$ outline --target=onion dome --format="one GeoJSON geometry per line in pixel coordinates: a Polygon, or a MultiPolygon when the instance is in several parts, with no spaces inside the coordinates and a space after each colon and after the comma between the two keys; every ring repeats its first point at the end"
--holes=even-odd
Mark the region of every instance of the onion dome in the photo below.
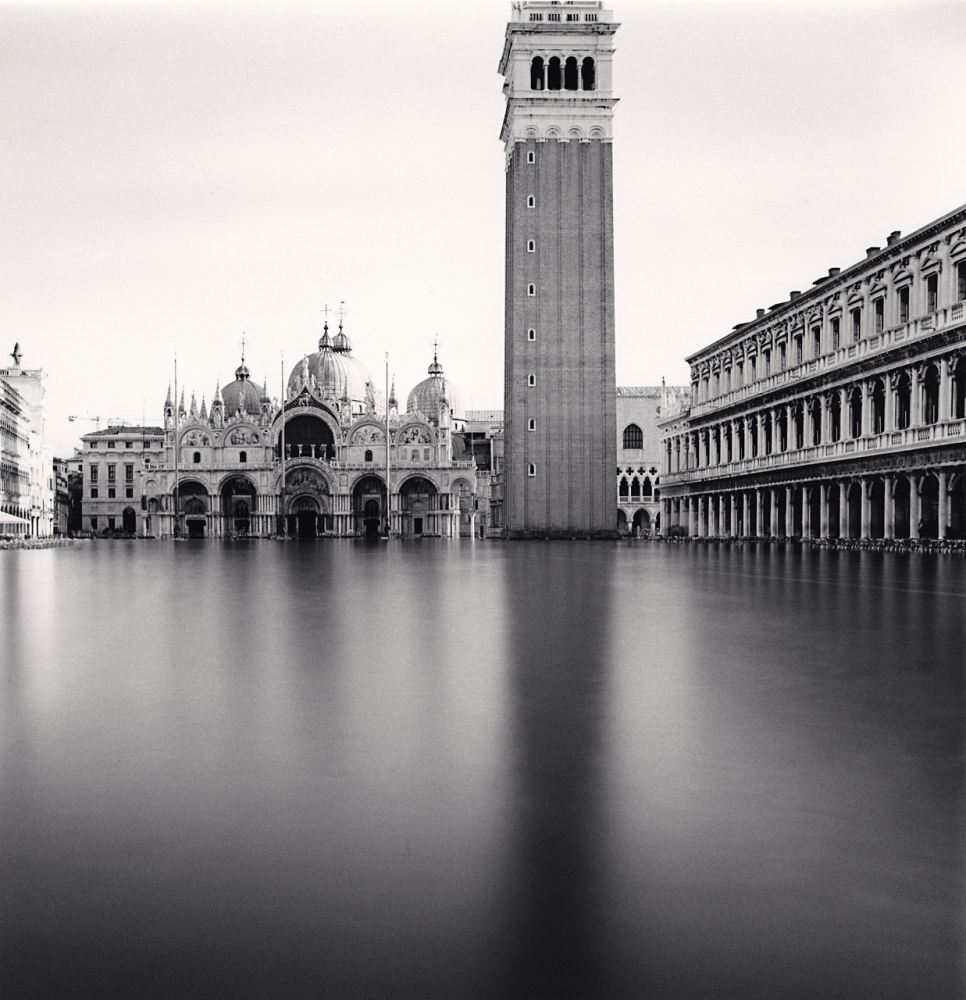
{"type": "Polygon", "coordinates": [[[366,387],[370,377],[363,363],[353,356],[349,338],[341,331],[330,341],[327,324],[324,333],[319,342],[319,351],[304,358],[292,371],[288,379],[288,395],[291,400],[299,393],[306,382],[312,385],[313,380],[320,395],[338,399],[347,398],[354,403],[366,404],[366,387]]]}
{"type": "Polygon", "coordinates": [[[434,359],[428,368],[429,377],[416,385],[410,393],[407,400],[407,413],[413,413],[417,410],[429,418],[437,418],[440,401],[445,398],[453,416],[463,416],[458,394],[452,383],[443,377],[443,369],[434,352],[434,359]]]}
{"type": "Polygon", "coordinates": [[[248,368],[242,363],[235,372],[235,381],[225,386],[221,393],[227,416],[232,416],[243,408],[250,414],[259,413],[262,399],[262,392],[259,387],[250,381],[248,368]]]}

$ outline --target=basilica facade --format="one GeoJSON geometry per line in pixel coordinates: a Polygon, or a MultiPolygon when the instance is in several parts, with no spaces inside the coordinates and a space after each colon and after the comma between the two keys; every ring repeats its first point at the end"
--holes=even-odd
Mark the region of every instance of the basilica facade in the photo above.
{"type": "MultiPolygon", "coordinates": [[[[129,509],[112,512],[110,528],[154,537],[380,537],[454,536],[477,533],[488,506],[477,502],[479,479],[473,455],[465,452],[462,437],[463,421],[457,394],[435,356],[427,377],[410,392],[402,413],[392,388],[386,406],[377,411],[375,387],[342,328],[331,338],[326,324],[317,352],[305,356],[289,375],[283,402],[271,399],[266,387],[253,382],[243,360],[230,384],[216,390],[210,408],[193,395],[189,406],[168,394],[164,407],[162,449],[136,466],[137,487],[127,496],[129,509]]],[[[91,524],[89,513],[84,526],[96,534],[105,528],[106,511],[91,524]]]]}

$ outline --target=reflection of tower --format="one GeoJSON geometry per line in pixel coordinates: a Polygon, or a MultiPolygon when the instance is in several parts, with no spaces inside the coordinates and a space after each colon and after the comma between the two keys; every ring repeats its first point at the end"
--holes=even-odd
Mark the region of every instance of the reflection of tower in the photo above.
{"type": "Polygon", "coordinates": [[[614,355],[613,210],[611,125],[614,105],[611,76],[615,23],[597,0],[558,4],[540,0],[515,1],[501,63],[507,106],[501,137],[506,145],[505,477],[505,531],[511,538],[546,534],[609,537],[617,534],[612,478],[616,460],[616,393],[614,355]]]}

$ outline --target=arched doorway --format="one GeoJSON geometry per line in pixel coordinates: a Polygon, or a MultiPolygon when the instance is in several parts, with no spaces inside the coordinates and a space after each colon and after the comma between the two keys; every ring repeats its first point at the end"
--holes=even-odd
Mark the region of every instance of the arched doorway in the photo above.
{"type": "MultiPolygon", "coordinates": [[[[286,458],[309,457],[324,460],[329,460],[335,457],[334,439],[332,431],[321,415],[301,414],[286,421],[284,430],[285,436],[286,458]]],[[[276,453],[278,455],[280,436],[276,444],[276,453]]]]}
{"type": "MultiPolygon", "coordinates": [[[[187,534],[189,538],[196,539],[204,538],[206,534],[207,516],[209,508],[209,497],[207,488],[200,482],[188,480],[178,485],[178,505],[180,513],[184,519],[183,529],[187,534]]],[[[175,529],[175,534],[180,534],[182,530],[182,525],[176,522],[175,529]]]]}
{"type": "Polygon", "coordinates": [[[828,536],[831,538],[838,538],[842,537],[840,524],[839,510],[840,512],[840,487],[836,482],[829,486],[827,500],[828,522],[828,536]]]}
{"type": "Polygon", "coordinates": [[[848,528],[848,537],[853,539],[860,538],[861,528],[862,492],[860,483],[852,483],[848,492],[848,515],[849,519],[848,528]]]}
{"type": "Polygon", "coordinates": [[[377,538],[384,527],[386,506],[386,488],[381,478],[371,475],[363,477],[353,489],[353,512],[355,516],[356,532],[368,538],[377,538]]]}
{"type": "Polygon", "coordinates": [[[966,537],[966,482],[964,482],[964,473],[961,472],[954,477],[949,494],[949,516],[950,522],[947,531],[947,538],[960,539],[966,537]]]}
{"type": "Polygon", "coordinates": [[[617,527],[620,534],[627,534],[628,530],[627,519],[625,511],[622,509],[618,509],[617,514],[617,527]]]}
{"type": "Polygon", "coordinates": [[[939,522],[938,516],[939,500],[939,484],[936,476],[929,474],[923,478],[920,488],[920,509],[919,536],[922,538],[937,539],[939,522]]]}
{"type": "Polygon", "coordinates": [[[871,538],[880,539],[884,537],[885,515],[885,485],[883,479],[877,477],[872,480],[870,487],[870,516],[869,533],[871,538]]]}
{"type": "Polygon", "coordinates": [[[246,535],[252,533],[254,512],[256,508],[256,489],[253,483],[244,476],[233,476],[223,483],[221,488],[222,508],[229,531],[233,534],[246,535]]]}
{"type": "Polygon", "coordinates": [[[130,506],[124,509],[122,516],[122,532],[127,535],[132,535],[136,534],[136,516],[135,511],[130,506]]]}
{"type": "Polygon", "coordinates": [[[315,498],[308,496],[297,497],[292,506],[295,524],[294,533],[299,539],[314,538],[319,534],[320,526],[320,518],[319,503],[315,498]]]}
{"type": "Polygon", "coordinates": [[[404,522],[404,533],[417,538],[431,530],[430,515],[437,510],[437,490],[434,484],[424,477],[414,477],[407,480],[400,489],[402,510],[408,515],[404,522]]]}
{"type": "Polygon", "coordinates": [[[632,524],[635,537],[642,537],[649,535],[651,526],[650,514],[643,508],[636,511],[634,515],[632,524]]]}
{"type": "Polygon", "coordinates": [[[906,476],[902,475],[896,479],[894,490],[894,537],[902,539],[910,537],[910,482],[906,476]]]}

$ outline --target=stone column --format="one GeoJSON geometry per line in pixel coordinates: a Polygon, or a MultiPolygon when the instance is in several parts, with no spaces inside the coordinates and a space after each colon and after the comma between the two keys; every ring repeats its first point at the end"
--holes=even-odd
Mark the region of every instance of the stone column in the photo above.
{"type": "Polygon", "coordinates": [[[938,539],[944,539],[947,537],[948,525],[948,486],[949,474],[946,470],[941,470],[938,475],[939,486],[938,499],[938,539]]]}
{"type": "Polygon", "coordinates": [[[910,427],[918,427],[921,425],[922,403],[922,383],[920,377],[921,371],[915,367],[910,370],[911,379],[910,420],[910,427]]]}
{"type": "MultiPolygon", "coordinates": [[[[770,530],[769,532],[772,537],[777,537],[779,533],[778,510],[777,500],[778,494],[777,489],[773,488],[770,492],[771,503],[770,504],[770,530]]],[[[774,426],[773,428],[773,445],[774,443],[774,426]]]]}
{"type": "Polygon", "coordinates": [[[870,537],[870,525],[871,503],[870,498],[871,480],[868,476],[863,476],[860,481],[861,485],[861,513],[860,538],[867,539],[870,537]]]}
{"type": "Polygon", "coordinates": [[[696,529],[696,522],[694,506],[696,498],[693,496],[688,496],[681,501],[686,505],[687,527],[688,537],[694,537],[696,529]]]}
{"type": "Polygon", "coordinates": [[[839,482],[839,537],[843,539],[848,539],[850,535],[848,494],[851,484],[849,480],[843,480],[839,482]]]}
{"type": "Polygon", "coordinates": [[[756,526],[755,537],[764,537],[763,514],[763,491],[759,488],[755,489],[756,501],[756,526]]]}
{"type": "Polygon", "coordinates": [[[893,474],[887,474],[884,478],[884,539],[891,539],[895,537],[895,502],[894,493],[896,478],[893,474]]]}
{"type": "Polygon", "coordinates": [[[829,538],[829,498],[830,484],[826,483],[822,483],[819,488],[820,490],[820,538],[825,539],[829,538]]]}
{"type": "Polygon", "coordinates": [[[747,537],[749,533],[751,502],[751,494],[746,491],[741,492],[742,512],[741,534],[747,537]]]}
{"type": "Polygon", "coordinates": [[[918,474],[910,473],[908,477],[910,485],[909,517],[910,527],[910,539],[919,539],[919,522],[921,518],[921,499],[919,493],[919,489],[922,477],[918,474]]]}
{"type": "Polygon", "coordinates": [[[786,486],[785,491],[786,504],[785,519],[785,534],[786,538],[791,539],[794,534],[794,488],[790,486],[786,486]]]}

